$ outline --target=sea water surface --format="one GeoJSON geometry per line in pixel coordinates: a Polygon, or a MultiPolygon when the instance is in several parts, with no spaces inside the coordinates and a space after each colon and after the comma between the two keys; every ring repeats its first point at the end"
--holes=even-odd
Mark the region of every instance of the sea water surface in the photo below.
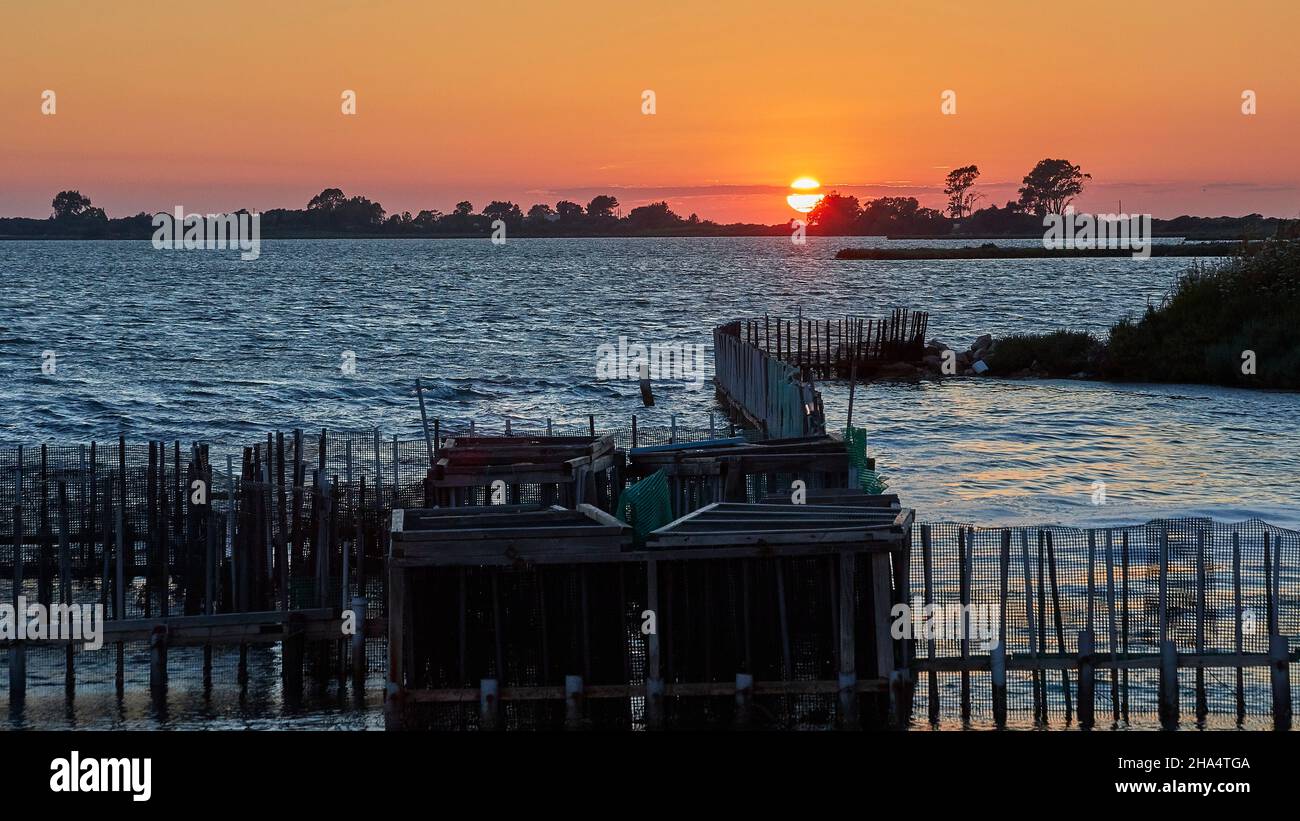
{"type": "MultiPolygon", "coordinates": [[[[267,430],[382,427],[385,434],[420,435],[414,378],[423,377],[431,417],[488,427],[582,423],[593,413],[602,426],[626,425],[634,413],[643,423],[706,426],[714,403],[711,383],[657,382],[655,408],[642,408],[637,384],[597,379],[598,346],[627,340],[709,345],[713,325],[739,317],[881,315],[900,305],[931,312],[930,335],[962,349],[978,335],[1074,328],[1103,333],[1113,321],[1160,300],[1192,259],[836,261],[841,246],[886,243],[883,239],[810,237],[802,247],[783,238],[512,240],[498,247],[485,240],[266,241],[257,261],[241,261],[236,252],[157,252],[146,242],[0,242],[0,444],[80,443],[117,437],[205,440],[219,449],[263,440],[267,430]],[[350,351],[356,373],[343,372],[350,351]]],[[[868,430],[879,469],[922,521],[957,520],[987,525],[1019,523],[1116,524],[1172,515],[1199,515],[1234,521],[1256,516],[1290,528],[1300,524],[1296,471],[1300,458],[1300,394],[1190,386],[957,378],[857,386],[852,421],[868,430]],[[1105,485],[1105,505],[1094,504],[1098,482],[1105,485]]],[[[365,710],[325,695],[291,708],[281,698],[276,648],[252,650],[248,691],[232,687],[234,658],[221,654],[210,694],[199,685],[199,657],[177,650],[166,714],[149,705],[146,657],[130,659],[125,697],[115,698],[109,657],[79,665],[77,699],[64,701],[60,658],[29,658],[29,700],[8,726],[148,728],[373,728],[381,726],[378,679],[370,683],[365,710]]],[[[846,385],[822,383],[829,423],[841,426],[848,412],[846,385]]]]}
{"type": "MultiPolygon", "coordinates": [[[[1159,301],[1194,259],[836,261],[833,254],[846,245],[886,244],[885,239],[812,237],[802,246],[783,238],[631,239],[416,240],[266,241],[258,260],[242,261],[236,251],[155,251],[148,242],[2,242],[0,258],[0,443],[71,443],[116,437],[202,440],[233,447],[263,439],[268,429],[371,428],[413,437],[420,432],[414,381],[423,377],[431,418],[492,428],[584,421],[593,413],[602,425],[666,424],[705,426],[714,403],[711,382],[659,381],[655,408],[642,408],[636,383],[597,379],[598,346],[619,342],[705,344],[712,374],[711,327],[737,317],[884,315],[895,305],[930,311],[930,335],[962,349],[979,335],[1071,328],[1103,333],[1114,320],[1159,301]]],[[[991,525],[1030,522],[1104,524],[1188,514],[1300,524],[1296,469],[1300,454],[1300,394],[1176,385],[1122,385],[1077,381],[1012,381],[971,378],[859,386],[852,421],[868,429],[872,453],[895,490],[926,519],[957,519],[991,525]],[[1095,505],[1098,483],[1105,483],[1106,505],[1095,505]]],[[[842,425],[847,413],[847,386],[827,382],[822,388],[831,425],[842,425]]]]}

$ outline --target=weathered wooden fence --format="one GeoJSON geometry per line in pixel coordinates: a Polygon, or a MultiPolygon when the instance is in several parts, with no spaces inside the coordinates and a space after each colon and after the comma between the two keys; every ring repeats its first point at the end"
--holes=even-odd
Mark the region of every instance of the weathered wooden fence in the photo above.
{"type": "Polygon", "coordinates": [[[834,319],[805,319],[801,316],[793,320],[765,315],[762,319],[746,319],[738,332],[743,341],[797,368],[802,375],[828,379],[848,379],[854,374],[867,375],[881,364],[893,362],[917,362],[923,357],[929,316],[927,312],[896,308],[887,319],[848,316],[834,319]]]}
{"type": "Polygon", "coordinates": [[[747,422],[770,437],[779,438],[811,435],[825,433],[824,415],[820,395],[810,382],[801,378],[799,369],[782,361],[741,336],[741,323],[737,321],[714,328],[715,384],[719,399],[747,422]]]}
{"type": "MultiPolygon", "coordinates": [[[[246,647],[291,641],[275,659],[291,697],[301,673],[326,684],[347,682],[361,668],[367,687],[376,688],[386,667],[383,541],[391,509],[423,506],[430,445],[422,438],[398,440],[369,432],[283,436],[275,436],[225,460],[204,447],[112,444],[0,450],[0,602],[99,603],[108,614],[103,651],[35,641],[0,655],[0,697],[12,701],[23,675],[29,695],[62,696],[64,689],[110,687],[139,680],[130,665],[144,663],[154,683],[217,679],[227,672],[217,655],[223,645],[237,654],[240,685],[250,676],[246,647]],[[339,616],[349,606],[365,618],[358,640],[342,636],[339,616]],[[194,480],[208,481],[206,504],[192,493],[194,480]]],[[[1058,527],[977,528],[943,522],[917,528],[910,556],[911,593],[925,605],[996,605],[1000,652],[981,648],[982,640],[944,635],[916,638],[900,652],[915,676],[915,721],[1079,725],[1103,720],[1176,723],[1269,720],[1286,726],[1295,653],[1289,642],[1300,630],[1300,533],[1253,521],[1233,525],[1196,518],[1093,531],[1058,527]]],[[[725,430],[681,427],[615,431],[620,446],[709,439],[725,430]]],[[[755,612],[752,631],[772,615],[755,612]]],[[[753,495],[769,489],[754,482],[753,495]]]]}
{"type": "Polygon", "coordinates": [[[1158,720],[1166,728],[1224,718],[1241,724],[1251,717],[1270,717],[1277,728],[1291,727],[1290,678],[1297,656],[1290,646],[1300,629],[1300,533],[1254,521],[1230,524],[1204,519],[1176,519],[1125,527],[1089,530],[1056,526],[983,529],[948,523],[921,526],[912,566],[914,609],[938,618],[914,620],[918,720],[1006,724],[1009,712],[1038,725],[1158,720]]]}

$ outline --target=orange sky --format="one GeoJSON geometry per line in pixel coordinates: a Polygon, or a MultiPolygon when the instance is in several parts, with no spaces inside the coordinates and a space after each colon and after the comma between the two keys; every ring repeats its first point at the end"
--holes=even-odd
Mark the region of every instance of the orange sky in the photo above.
{"type": "Polygon", "coordinates": [[[898,191],[939,207],[941,181],[948,168],[977,162],[988,185],[986,204],[1012,198],[1019,179],[1042,157],[1067,157],[1095,177],[1079,208],[1155,213],[1300,215],[1300,70],[1296,63],[1300,3],[1251,1],[1166,3],[780,2],[537,3],[353,2],[84,2],[7,0],[0,33],[0,215],[47,216],[54,192],[77,187],[114,216],[140,211],[299,207],[325,186],[367,195],[392,212],[506,198],[527,205],[611,191],[628,207],[664,197],[676,210],[722,221],[785,222],[784,185],[805,173],[861,197],[898,191]],[[358,93],[357,116],[339,112],[343,89],[358,93]],[[57,115],[40,114],[42,90],[57,92],[57,115]],[[1258,114],[1241,114],[1242,90],[1258,93],[1258,114]],[[940,93],[956,91],[957,115],[940,114],[940,93]],[[642,90],[657,94],[657,114],[641,114],[642,90]]]}

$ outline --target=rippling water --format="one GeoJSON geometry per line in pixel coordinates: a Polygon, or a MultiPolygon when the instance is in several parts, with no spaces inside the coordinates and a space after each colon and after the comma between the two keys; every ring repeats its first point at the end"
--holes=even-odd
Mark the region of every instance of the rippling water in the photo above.
{"type": "MultiPolygon", "coordinates": [[[[618,341],[710,343],[713,324],[743,315],[881,315],[897,304],[931,311],[931,334],[962,348],[979,334],[1073,328],[1102,332],[1116,319],[1160,298],[1191,261],[1171,258],[874,262],[833,260],[844,245],[882,244],[883,239],[813,237],[800,247],[783,238],[514,240],[501,247],[484,240],[267,241],[259,260],[241,263],[236,252],[155,252],[147,242],[0,242],[0,442],[68,443],[118,435],[242,444],[274,428],[365,428],[415,436],[420,428],[413,379],[424,376],[430,415],[499,427],[504,417],[536,423],[585,420],[590,412],[604,423],[626,424],[634,412],[645,423],[706,424],[713,393],[670,382],[656,385],[657,405],[644,409],[635,382],[599,382],[595,372],[597,345],[618,341]],[[356,374],[345,375],[340,366],[345,352],[355,352],[356,374]],[[56,373],[42,374],[42,352],[54,351],[56,373]]],[[[1174,512],[1238,519],[1253,515],[1293,526],[1300,522],[1294,491],[1300,394],[1196,387],[959,379],[916,384],[872,384],[857,391],[853,421],[868,428],[882,472],[923,517],[962,519],[988,524],[1030,521],[1089,523],[1136,521],[1174,512]],[[1107,505],[1093,506],[1094,482],[1106,482],[1107,505]]],[[[831,424],[842,424],[848,402],[844,386],[823,385],[831,424]]]]}
{"type": "MultiPolygon", "coordinates": [[[[978,335],[1067,327],[1102,332],[1117,318],[1160,298],[1190,261],[1170,258],[879,262],[833,260],[843,245],[881,244],[884,240],[813,238],[801,247],[782,239],[513,240],[501,248],[486,241],[268,241],[256,262],[240,262],[235,252],[156,252],[145,242],[3,242],[0,252],[0,443],[72,443],[113,437],[201,439],[232,446],[260,438],[269,428],[371,428],[414,437],[420,428],[413,379],[424,376],[430,414],[452,422],[577,422],[594,413],[603,424],[626,424],[634,412],[646,424],[706,424],[713,392],[660,382],[654,409],[642,409],[636,383],[599,382],[595,375],[597,345],[618,341],[710,343],[714,324],[745,315],[881,315],[897,304],[931,311],[931,335],[962,348],[978,335]],[[339,369],[345,351],[356,353],[355,376],[339,369]],[[44,351],[55,352],[56,373],[41,373],[44,351]]],[[[1042,522],[1100,525],[1187,513],[1237,521],[1252,516],[1295,528],[1300,394],[1182,386],[1114,385],[1090,382],[955,379],[859,386],[853,420],[868,429],[881,472],[921,517],[995,524],[1042,522]],[[1105,482],[1106,506],[1092,505],[1096,482],[1105,482]]],[[[119,702],[108,687],[108,664],[87,667],[105,680],[67,705],[61,697],[61,669],[55,661],[11,726],[186,727],[377,727],[376,695],[364,711],[328,700],[283,708],[272,651],[257,651],[247,697],[226,685],[205,696],[192,680],[196,661],[181,666],[168,717],[150,710],[144,678],[119,702]]],[[[823,384],[829,421],[842,425],[847,409],[846,386],[823,384]]]]}

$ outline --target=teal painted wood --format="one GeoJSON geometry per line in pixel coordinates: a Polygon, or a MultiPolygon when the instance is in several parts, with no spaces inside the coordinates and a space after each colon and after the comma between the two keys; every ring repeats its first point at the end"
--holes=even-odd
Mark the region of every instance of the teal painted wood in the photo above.
{"type": "Polygon", "coordinates": [[[798,369],[771,356],[759,348],[744,341],[740,333],[740,322],[734,322],[714,328],[715,364],[715,382],[730,399],[761,424],[768,437],[792,437],[824,433],[820,396],[811,383],[800,380],[798,369]]]}

